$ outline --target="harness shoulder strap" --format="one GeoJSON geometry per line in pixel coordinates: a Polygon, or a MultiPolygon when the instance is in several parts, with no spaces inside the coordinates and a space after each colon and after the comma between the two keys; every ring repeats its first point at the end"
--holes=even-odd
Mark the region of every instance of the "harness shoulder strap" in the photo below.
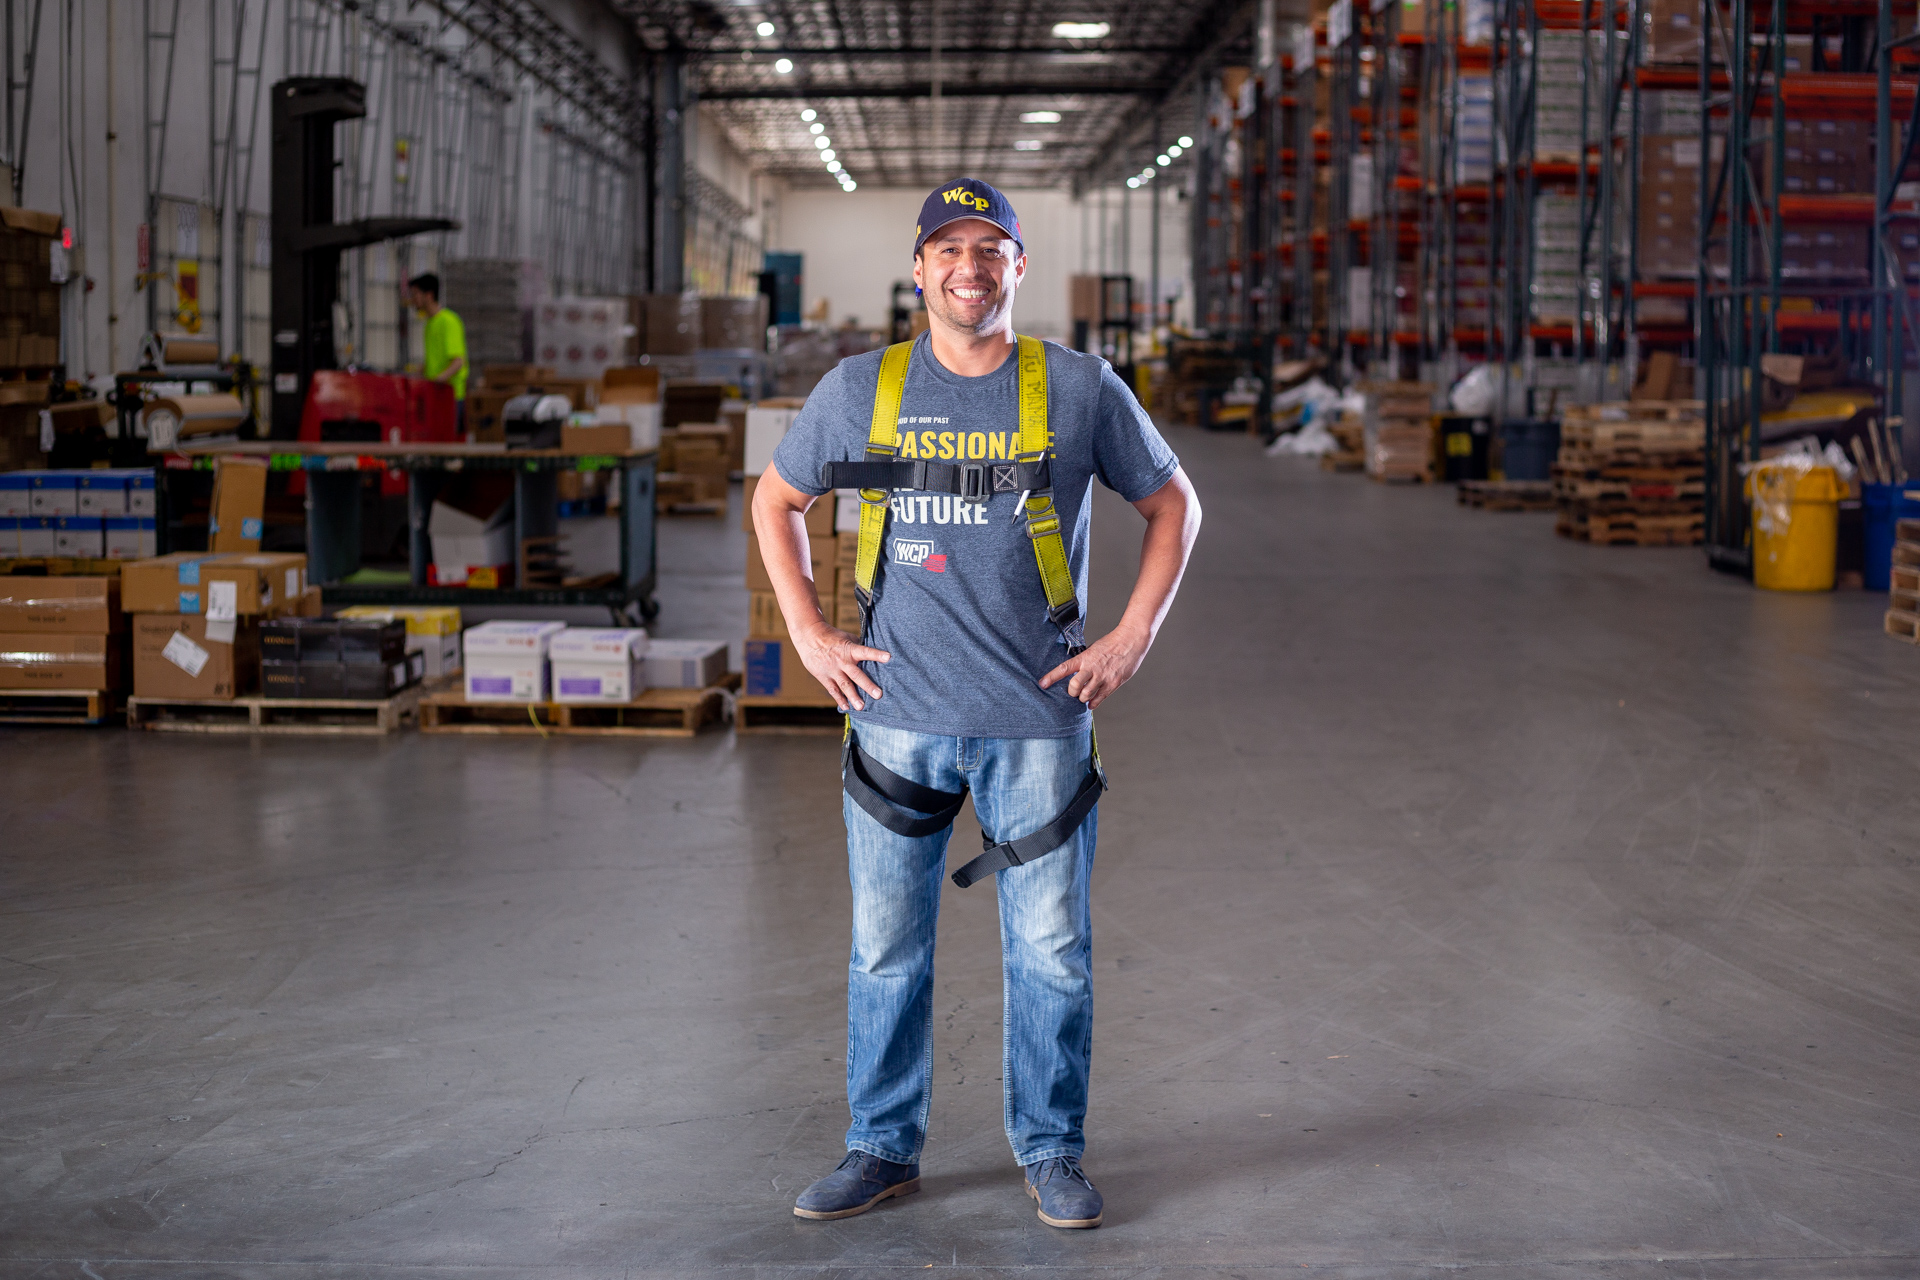
{"type": "MultiPolygon", "coordinates": [[[[1061,532],[1061,525],[1050,488],[1032,492],[1026,499],[1024,513],[1051,619],[1064,632],[1070,656],[1085,649],[1076,590],[1061,532]]],[[[1052,442],[1048,411],[1048,384],[1044,343],[1039,339],[1023,335],[1018,338],[1019,382],[1019,435],[1016,456],[1019,461],[1032,464],[1051,456],[1052,442]]]]}
{"type": "MultiPolygon", "coordinates": [[[[912,347],[912,342],[893,344],[883,353],[868,439],[867,460],[889,462],[896,456],[899,444],[898,422],[912,347]]],[[[864,611],[870,608],[884,538],[890,493],[883,489],[861,489],[862,498],[855,569],[856,591],[864,611]]]]}

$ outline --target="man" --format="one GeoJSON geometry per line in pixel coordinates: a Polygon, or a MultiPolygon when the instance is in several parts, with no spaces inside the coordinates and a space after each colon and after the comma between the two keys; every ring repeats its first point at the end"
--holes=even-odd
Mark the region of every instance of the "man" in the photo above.
{"type": "Polygon", "coordinates": [[[424,273],[409,280],[407,288],[409,304],[424,320],[424,351],[422,368],[427,379],[450,384],[455,398],[457,433],[465,438],[464,410],[467,382],[467,348],[463,322],[457,314],[440,304],[440,283],[436,274],[424,273]]]}
{"type": "Polygon", "coordinates": [[[1103,1200],[1080,1166],[1092,1044],[1089,884],[1097,828],[1092,806],[1105,782],[1092,741],[1091,711],[1138,670],[1176,591],[1201,515],[1186,474],[1124,384],[1101,359],[1015,336],[1010,311],[1027,265],[1020,225],[1006,197],[984,182],[962,178],[927,197],[916,231],[914,278],[926,300],[931,329],[908,346],[846,359],[814,391],[756,488],[753,514],[764,560],[800,657],[850,717],[843,770],[854,925],[849,974],[848,1096],[852,1118],[844,1162],[797,1198],[797,1217],[838,1220],[916,1190],[931,1093],[932,953],[951,816],[970,789],[983,831],[1003,842],[954,876],[962,885],[996,868],[1004,956],[1006,1132],[1043,1222],[1056,1227],[1098,1227],[1103,1200]],[[1131,501],[1148,519],[1140,571],[1119,627],[1085,646],[1082,633],[1092,477],[1131,501]],[[863,636],[834,629],[821,612],[809,574],[804,511],[831,487],[863,489],[863,636]]]}

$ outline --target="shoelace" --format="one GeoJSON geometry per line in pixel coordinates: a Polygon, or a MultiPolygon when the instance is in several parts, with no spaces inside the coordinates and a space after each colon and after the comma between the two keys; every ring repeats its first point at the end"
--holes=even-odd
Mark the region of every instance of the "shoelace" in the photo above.
{"type": "Polygon", "coordinates": [[[1053,1157],[1042,1161],[1032,1181],[1035,1186],[1042,1185],[1051,1179],[1054,1173],[1058,1172],[1070,1181],[1078,1181],[1093,1191],[1091,1182],[1078,1165],[1076,1160],[1069,1157],[1053,1157]]]}

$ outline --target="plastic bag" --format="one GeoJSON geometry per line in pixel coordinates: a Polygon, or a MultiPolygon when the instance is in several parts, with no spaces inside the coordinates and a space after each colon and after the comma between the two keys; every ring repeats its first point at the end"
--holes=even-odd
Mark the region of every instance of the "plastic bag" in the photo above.
{"type": "Polygon", "coordinates": [[[1493,413],[1499,392],[1498,385],[1488,365],[1480,365],[1471,370],[1454,385],[1449,396],[1449,402],[1456,413],[1471,417],[1487,417],[1493,413]]]}

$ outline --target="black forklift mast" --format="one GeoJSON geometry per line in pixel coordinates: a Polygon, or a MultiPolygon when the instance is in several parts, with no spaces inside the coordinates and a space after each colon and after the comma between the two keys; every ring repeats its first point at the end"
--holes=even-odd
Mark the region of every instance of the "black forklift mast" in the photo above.
{"type": "Polygon", "coordinates": [[[365,87],[357,81],[339,77],[296,77],[277,82],[271,89],[272,160],[271,179],[272,273],[271,438],[295,439],[313,372],[338,367],[333,337],[333,309],[338,297],[340,256],[344,250],[423,233],[458,229],[458,223],[443,218],[382,217],[341,224],[334,223],[334,195],[336,182],[335,125],[366,116],[365,87]]]}

